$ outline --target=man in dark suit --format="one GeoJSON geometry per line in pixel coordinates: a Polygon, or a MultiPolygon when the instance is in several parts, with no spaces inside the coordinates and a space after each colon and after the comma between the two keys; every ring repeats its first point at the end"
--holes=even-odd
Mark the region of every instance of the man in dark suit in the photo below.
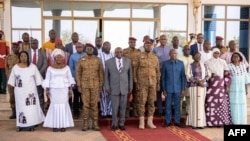
{"type": "MultiPolygon", "coordinates": [[[[30,60],[30,62],[31,62],[35,65],[36,65],[42,77],[45,78],[45,73],[47,66],[47,58],[45,52],[44,52],[40,49],[38,49],[38,41],[37,39],[33,39],[32,41],[31,39],[31,47],[28,51],[29,56],[30,60]]],[[[43,90],[42,86],[37,86],[38,94],[41,108],[42,108],[43,111],[45,107],[44,106],[44,88],[43,90]]]]}
{"type": "Polygon", "coordinates": [[[132,71],[131,60],[125,57],[121,57],[123,53],[122,48],[118,47],[115,50],[115,57],[112,58],[107,61],[106,60],[105,69],[105,84],[104,82],[105,89],[110,96],[111,94],[112,112],[112,125],[111,130],[114,130],[113,131],[118,129],[118,110],[119,112],[119,126],[120,130],[125,130],[124,124],[125,122],[125,115],[127,103],[127,97],[128,93],[131,93],[133,88],[133,82],[132,71]]]}
{"type": "Polygon", "coordinates": [[[73,32],[71,38],[72,40],[73,41],[65,45],[65,51],[69,53],[70,53],[70,55],[77,52],[75,46],[76,42],[77,43],[79,39],[78,33],[77,32],[73,32]]]}
{"type": "Polygon", "coordinates": [[[205,50],[203,48],[203,44],[204,38],[202,33],[199,33],[197,36],[197,43],[194,44],[190,46],[191,51],[190,52],[190,53],[192,56],[196,53],[200,51],[201,51],[205,50]]]}

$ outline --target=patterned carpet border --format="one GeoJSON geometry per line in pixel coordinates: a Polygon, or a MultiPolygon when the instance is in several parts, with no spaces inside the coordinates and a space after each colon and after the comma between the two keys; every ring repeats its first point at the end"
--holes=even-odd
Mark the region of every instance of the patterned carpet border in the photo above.
{"type": "Polygon", "coordinates": [[[140,130],[137,125],[128,125],[124,127],[126,127],[126,131],[117,130],[115,131],[111,131],[109,126],[103,126],[101,132],[105,138],[109,141],[150,141],[154,140],[161,141],[167,141],[165,140],[172,141],[210,141],[207,138],[194,131],[193,129],[186,127],[188,128],[179,128],[175,126],[171,126],[167,128],[164,128],[158,125],[159,126],[155,129],[149,129],[145,128],[144,130],[140,130]]]}

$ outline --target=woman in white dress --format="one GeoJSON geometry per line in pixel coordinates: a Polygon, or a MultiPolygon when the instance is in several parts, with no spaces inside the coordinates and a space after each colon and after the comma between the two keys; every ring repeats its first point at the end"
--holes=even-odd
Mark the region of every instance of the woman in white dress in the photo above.
{"type": "Polygon", "coordinates": [[[68,66],[63,63],[64,56],[64,52],[60,49],[56,49],[52,52],[51,56],[54,58],[55,64],[49,66],[47,70],[46,77],[42,84],[43,88],[46,89],[46,93],[50,99],[51,102],[43,125],[45,127],[53,128],[53,132],[56,132],[60,130],[61,132],[65,132],[67,127],[72,127],[75,125],[74,124],[70,107],[68,101],[69,97],[72,93],[72,85],[76,83],[75,82],[71,74],[70,69],[68,66]]]}
{"type": "Polygon", "coordinates": [[[19,55],[19,63],[14,66],[11,73],[8,81],[8,85],[14,87],[14,92],[16,101],[15,102],[16,113],[17,117],[16,120],[16,124],[19,132],[23,129],[29,129],[33,131],[35,127],[39,124],[43,122],[44,118],[44,115],[40,106],[37,89],[37,86],[41,85],[42,81],[42,76],[41,76],[39,71],[36,66],[29,62],[29,56],[27,52],[25,51],[21,51],[19,55]]]}

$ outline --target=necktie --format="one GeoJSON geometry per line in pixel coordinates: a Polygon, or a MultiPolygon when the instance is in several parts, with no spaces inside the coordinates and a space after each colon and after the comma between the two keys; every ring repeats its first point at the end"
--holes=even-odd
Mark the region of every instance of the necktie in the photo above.
{"type": "Polygon", "coordinates": [[[122,68],[121,61],[121,59],[119,59],[118,67],[118,71],[121,72],[122,68]]]}
{"type": "Polygon", "coordinates": [[[199,46],[199,51],[202,51],[202,47],[200,43],[199,46]]]}
{"type": "Polygon", "coordinates": [[[36,51],[35,49],[33,55],[32,63],[36,65],[36,61],[37,63],[36,59],[37,60],[36,56],[37,58],[36,51]]]}

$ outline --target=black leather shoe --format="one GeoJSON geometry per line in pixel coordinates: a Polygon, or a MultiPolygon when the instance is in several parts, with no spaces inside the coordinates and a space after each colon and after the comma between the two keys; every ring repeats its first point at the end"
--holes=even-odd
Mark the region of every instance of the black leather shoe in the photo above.
{"type": "Polygon", "coordinates": [[[111,127],[112,132],[113,131],[114,131],[118,129],[118,127],[114,125],[111,127]]]}
{"type": "Polygon", "coordinates": [[[167,127],[171,126],[171,123],[167,123],[165,122],[163,126],[163,127],[167,127]]]}
{"type": "Polygon", "coordinates": [[[124,126],[119,126],[119,129],[124,131],[125,130],[126,130],[124,126]]]}
{"type": "Polygon", "coordinates": [[[66,128],[61,128],[61,132],[65,132],[66,130],[66,128]]]}
{"type": "Polygon", "coordinates": [[[58,132],[58,128],[53,128],[53,132],[58,132]]]}
{"type": "Polygon", "coordinates": [[[175,123],[174,125],[181,128],[184,128],[184,126],[180,124],[175,123]]]}

